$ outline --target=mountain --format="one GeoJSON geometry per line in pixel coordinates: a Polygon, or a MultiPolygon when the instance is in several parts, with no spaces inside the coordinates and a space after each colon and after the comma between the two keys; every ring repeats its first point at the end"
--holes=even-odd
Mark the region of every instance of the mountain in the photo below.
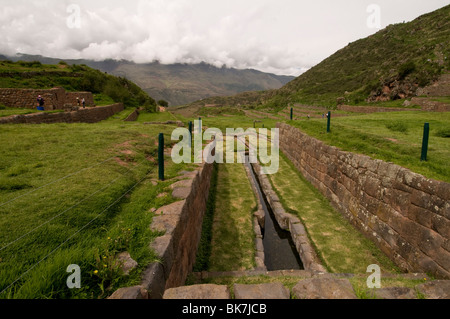
{"type": "MultiPolygon", "coordinates": [[[[279,76],[250,69],[244,70],[223,67],[219,68],[205,63],[195,64],[173,64],[167,65],[156,62],[144,64],[139,64],[123,60],[119,61],[113,60],[100,61],[82,60],[63,60],[69,64],[84,64],[90,67],[118,76],[127,78],[135,83],[156,100],[167,100],[171,106],[185,105],[194,101],[213,96],[228,96],[247,91],[259,91],[279,88],[295,78],[290,76],[279,76]]],[[[14,57],[9,57],[10,60],[37,61],[47,64],[56,64],[62,59],[55,59],[31,55],[19,55],[14,57]]]]}
{"type": "Polygon", "coordinates": [[[333,107],[340,103],[359,105],[380,101],[389,101],[410,98],[416,95],[419,89],[425,87],[450,70],[450,4],[438,10],[421,16],[410,22],[391,25],[371,36],[351,43],[287,84],[280,89],[238,95],[228,98],[213,98],[195,102],[191,105],[197,108],[201,105],[210,104],[221,106],[246,106],[278,109],[296,103],[333,107]]]}

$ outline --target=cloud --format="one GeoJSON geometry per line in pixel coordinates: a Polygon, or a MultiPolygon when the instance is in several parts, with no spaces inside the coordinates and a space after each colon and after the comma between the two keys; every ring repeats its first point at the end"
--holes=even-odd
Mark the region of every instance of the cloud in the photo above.
{"type": "Polygon", "coordinates": [[[193,63],[206,62],[214,65],[241,68],[252,68],[273,73],[298,75],[347,44],[377,31],[367,27],[367,6],[373,2],[378,3],[384,14],[381,20],[385,26],[390,23],[413,19],[419,15],[444,6],[446,1],[436,0],[424,1],[353,0],[339,1],[259,0],[230,0],[226,1],[210,0],[129,0],[125,2],[116,0],[2,0],[0,11],[0,53],[11,55],[18,53],[37,54],[56,58],[124,59],[142,63],[158,60],[162,63],[193,63]],[[401,16],[392,13],[401,12],[401,16]]]}

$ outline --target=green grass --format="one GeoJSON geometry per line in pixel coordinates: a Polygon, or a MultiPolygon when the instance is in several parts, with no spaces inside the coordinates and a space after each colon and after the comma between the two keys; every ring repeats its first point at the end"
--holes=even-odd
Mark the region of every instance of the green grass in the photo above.
{"type": "MultiPolygon", "coordinates": [[[[5,117],[13,115],[26,115],[28,114],[39,113],[43,111],[38,111],[37,109],[17,108],[5,108],[7,107],[1,108],[0,106],[0,117],[5,117]]],[[[61,110],[56,110],[52,111],[46,111],[46,113],[51,113],[64,112],[61,110]]]]}
{"type": "Polygon", "coordinates": [[[252,224],[253,213],[256,209],[257,204],[256,199],[245,171],[243,164],[219,164],[215,202],[214,215],[212,227],[211,253],[209,263],[209,271],[219,271],[246,270],[254,268],[255,264],[254,257],[254,240],[255,236],[252,224]]]}
{"type": "Polygon", "coordinates": [[[326,134],[326,120],[318,119],[312,119],[308,121],[288,121],[287,123],[299,128],[307,134],[323,141],[327,144],[339,147],[343,150],[367,155],[373,158],[395,163],[430,178],[450,182],[450,167],[448,163],[450,159],[450,141],[448,137],[448,128],[450,121],[450,113],[418,112],[408,112],[376,113],[374,114],[335,118],[331,119],[331,133],[326,134]],[[424,122],[430,123],[430,136],[427,161],[420,161],[424,122]]]}
{"type": "Polygon", "coordinates": [[[148,250],[148,245],[156,235],[148,229],[152,219],[151,207],[158,208],[174,201],[169,190],[170,179],[183,170],[192,169],[190,164],[175,164],[166,158],[166,182],[157,182],[156,153],[158,132],[164,133],[167,147],[171,146],[170,135],[175,126],[147,125],[123,122],[122,118],[128,110],[112,119],[96,124],[6,125],[1,125],[0,146],[0,290],[0,298],[104,298],[118,287],[139,282],[139,271],[151,261],[156,260],[153,252],[148,250]],[[127,249],[140,267],[128,277],[122,277],[113,257],[119,252],[127,249]],[[67,274],[66,269],[71,264],[80,265],[82,274],[82,289],[68,289],[66,285],[67,274]]]}

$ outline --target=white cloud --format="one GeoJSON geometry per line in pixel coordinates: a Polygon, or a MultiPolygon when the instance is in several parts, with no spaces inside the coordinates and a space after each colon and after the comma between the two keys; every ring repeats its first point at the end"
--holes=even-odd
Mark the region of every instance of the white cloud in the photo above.
{"type": "Polygon", "coordinates": [[[316,1],[284,0],[129,0],[125,2],[116,0],[0,0],[0,53],[11,55],[17,53],[40,54],[46,56],[62,58],[83,58],[100,60],[109,58],[131,60],[140,63],[158,60],[162,63],[197,63],[202,61],[219,66],[225,65],[240,68],[252,68],[279,74],[300,74],[349,43],[378,31],[367,27],[367,7],[373,3],[380,7],[382,28],[391,23],[413,20],[418,16],[444,6],[449,1],[441,0],[396,0],[348,0],[344,1],[328,0],[316,1]],[[80,28],[75,27],[67,21],[74,18],[74,11],[67,11],[71,4],[79,7],[80,28]]]}

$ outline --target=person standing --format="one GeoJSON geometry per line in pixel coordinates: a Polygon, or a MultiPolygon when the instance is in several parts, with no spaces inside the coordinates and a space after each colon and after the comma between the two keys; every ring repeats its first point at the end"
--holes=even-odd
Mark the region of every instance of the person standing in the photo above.
{"type": "Polygon", "coordinates": [[[44,110],[44,107],[45,101],[40,94],[37,99],[38,105],[38,109],[40,110],[44,110]]]}
{"type": "Polygon", "coordinates": [[[85,99],[86,98],[83,98],[82,101],[83,108],[85,108],[85,102],[86,104],[85,99]]]}

